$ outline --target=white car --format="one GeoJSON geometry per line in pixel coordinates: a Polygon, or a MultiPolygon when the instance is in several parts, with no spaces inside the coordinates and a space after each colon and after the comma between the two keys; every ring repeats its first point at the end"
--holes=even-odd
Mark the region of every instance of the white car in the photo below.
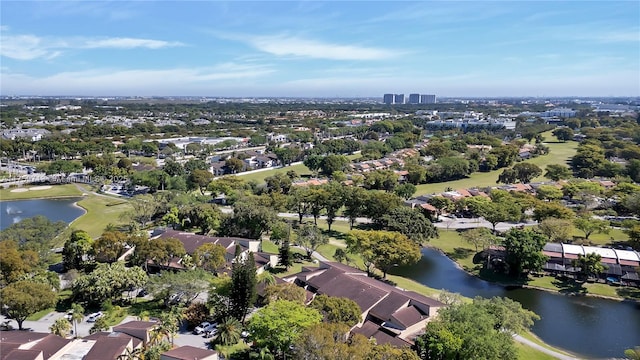
{"type": "Polygon", "coordinates": [[[212,324],[208,322],[203,322],[193,330],[193,333],[196,334],[202,334],[205,330],[207,328],[212,324]]]}
{"type": "Polygon", "coordinates": [[[94,322],[98,319],[104,315],[101,311],[94,313],[89,315],[86,321],[89,322],[94,322]]]}

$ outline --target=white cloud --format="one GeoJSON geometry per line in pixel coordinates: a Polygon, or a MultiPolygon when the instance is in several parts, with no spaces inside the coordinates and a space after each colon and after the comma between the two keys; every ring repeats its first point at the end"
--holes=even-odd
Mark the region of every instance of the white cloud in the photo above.
{"type": "Polygon", "coordinates": [[[250,83],[275,71],[268,66],[253,66],[230,63],[225,63],[205,68],[180,68],[151,70],[139,69],[126,70],[114,69],[100,69],[87,71],[63,72],[48,76],[36,77],[25,74],[8,72],[4,68],[1,75],[3,80],[0,86],[0,93],[11,94],[71,95],[75,94],[100,95],[180,95],[222,86],[241,84],[245,81],[250,83]]]}
{"type": "Polygon", "coordinates": [[[109,48],[126,49],[139,48],[158,49],[168,47],[183,46],[184,44],[177,42],[170,42],[159,40],[132,38],[107,38],[103,39],[88,39],[78,47],[90,49],[99,48],[109,48]]]}
{"type": "Polygon", "coordinates": [[[345,45],[329,43],[295,37],[278,35],[278,36],[233,37],[247,42],[258,50],[279,56],[289,56],[335,60],[377,60],[394,58],[402,53],[387,49],[349,45],[345,45]]]}
{"type": "Polygon", "coordinates": [[[50,59],[60,55],[64,49],[98,49],[102,48],[119,49],[132,49],[137,48],[156,49],[179,46],[184,46],[179,42],[171,42],[160,40],[122,37],[88,38],[77,37],[73,38],[47,38],[26,34],[21,34],[15,35],[6,33],[2,28],[3,32],[0,36],[2,44],[0,48],[0,56],[20,60],[31,60],[39,58],[50,59]]]}

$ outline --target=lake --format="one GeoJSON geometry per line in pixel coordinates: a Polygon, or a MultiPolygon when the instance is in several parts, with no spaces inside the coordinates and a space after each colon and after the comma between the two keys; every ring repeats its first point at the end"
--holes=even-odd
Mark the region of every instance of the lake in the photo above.
{"type": "Polygon", "coordinates": [[[435,249],[426,248],[422,250],[423,256],[419,263],[411,267],[395,268],[391,273],[407,277],[432,288],[448,290],[469,297],[481,296],[487,298],[498,296],[508,297],[521,303],[523,307],[533,311],[542,318],[534,324],[532,330],[535,334],[547,343],[584,357],[601,358],[622,357],[625,349],[640,345],[640,304],[629,302],[622,302],[590,297],[567,296],[539,290],[519,288],[511,289],[479,279],[459,269],[453,261],[435,249]]]}
{"type": "Polygon", "coordinates": [[[81,200],[81,198],[67,198],[63,199],[36,199],[32,200],[0,201],[0,230],[4,229],[17,222],[23,219],[33,217],[38,215],[42,215],[48,218],[52,221],[63,221],[69,223],[84,214],[84,210],[74,205],[75,202],[81,200]]]}

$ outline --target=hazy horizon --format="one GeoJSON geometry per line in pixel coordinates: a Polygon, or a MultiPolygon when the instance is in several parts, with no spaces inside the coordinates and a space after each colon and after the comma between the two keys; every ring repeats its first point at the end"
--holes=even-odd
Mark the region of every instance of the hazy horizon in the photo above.
{"type": "Polygon", "coordinates": [[[188,1],[184,2],[66,1],[31,2],[3,1],[1,5],[0,50],[0,91],[1,95],[64,96],[83,96],[306,97],[342,98],[381,97],[383,93],[405,93],[435,94],[439,97],[634,97],[640,95],[640,1],[446,1],[260,2],[188,1]]]}

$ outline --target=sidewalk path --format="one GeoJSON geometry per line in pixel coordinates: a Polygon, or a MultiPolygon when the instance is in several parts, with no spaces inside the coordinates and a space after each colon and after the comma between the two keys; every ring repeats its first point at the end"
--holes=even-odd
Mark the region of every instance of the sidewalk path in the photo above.
{"type": "Polygon", "coordinates": [[[542,346],[527,339],[517,334],[513,336],[515,340],[525,345],[561,360],[581,360],[578,358],[574,357],[560,353],[542,346]]]}

